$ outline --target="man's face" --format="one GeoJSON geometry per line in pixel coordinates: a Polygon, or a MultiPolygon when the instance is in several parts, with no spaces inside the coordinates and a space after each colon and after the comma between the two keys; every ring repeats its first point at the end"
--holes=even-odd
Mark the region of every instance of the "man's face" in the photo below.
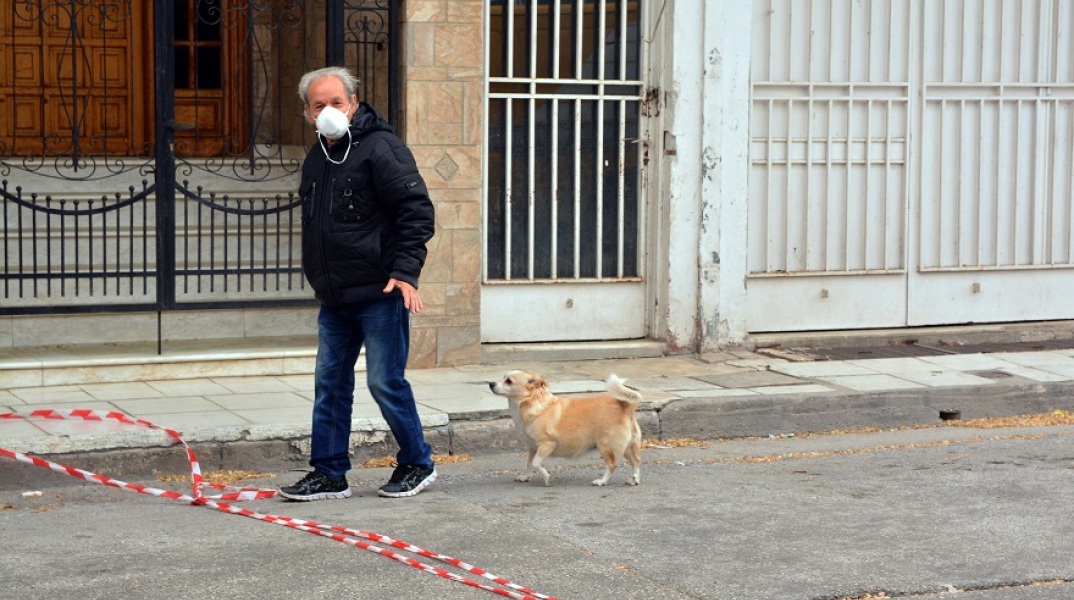
{"type": "Polygon", "coordinates": [[[332,76],[326,76],[313,81],[310,85],[308,92],[309,99],[304,111],[307,120],[312,126],[325,106],[331,106],[345,113],[349,121],[352,118],[357,107],[357,99],[355,95],[347,96],[343,83],[339,78],[332,76]]]}

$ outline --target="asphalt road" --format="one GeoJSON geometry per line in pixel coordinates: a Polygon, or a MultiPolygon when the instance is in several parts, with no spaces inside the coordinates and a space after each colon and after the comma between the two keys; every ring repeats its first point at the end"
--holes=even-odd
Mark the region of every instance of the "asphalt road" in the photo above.
{"type": "MultiPolygon", "coordinates": [[[[800,599],[879,598],[1056,600],[1074,597],[1074,426],[1026,429],[936,429],[815,437],[710,442],[703,447],[645,449],[641,487],[627,487],[622,469],[604,489],[588,483],[601,472],[595,461],[553,461],[553,486],[512,481],[523,460],[519,454],[495,454],[440,467],[440,481],[413,499],[389,500],[374,495],[388,469],[357,469],[350,476],[355,498],[311,503],[289,503],[271,499],[243,503],[244,508],[385,534],[463,560],[550,596],[583,599],[800,599]]],[[[226,598],[444,598],[466,600],[498,597],[487,591],[452,582],[352,546],[261,521],[84,482],[44,469],[0,458],[0,598],[86,599],[211,597],[226,598]]],[[[146,473],[107,473],[120,479],[187,492],[183,484],[161,483],[146,473]]],[[[252,483],[275,487],[300,477],[281,461],[280,471],[252,483]]]]}

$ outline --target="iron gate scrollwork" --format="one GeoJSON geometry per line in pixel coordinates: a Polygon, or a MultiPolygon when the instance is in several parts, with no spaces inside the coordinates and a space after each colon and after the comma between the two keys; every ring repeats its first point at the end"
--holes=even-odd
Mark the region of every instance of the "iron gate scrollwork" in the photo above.
{"type": "Polygon", "coordinates": [[[16,0],[0,13],[0,92],[0,196],[3,227],[0,237],[0,314],[16,314],[298,305],[313,301],[301,272],[299,203],[295,192],[302,159],[313,138],[295,91],[301,73],[330,63],[350,66],[363,82],[359,96],[398,120],[398,0],[71,0],[16,0]]]}

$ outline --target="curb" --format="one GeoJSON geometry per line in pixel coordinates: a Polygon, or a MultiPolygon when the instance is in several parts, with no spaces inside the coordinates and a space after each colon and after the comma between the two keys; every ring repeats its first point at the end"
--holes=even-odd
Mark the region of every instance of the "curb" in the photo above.
{"type": "MultiPolygon", "coordinates": [[[[1074,382],[958,387],[871,393],[786,394],[754,397],[697,397],[671,400],[661,406],[639,410],[638,417],[645,438],[699,438],[704,439],[760,437],[872,427],[892,428],[944,424],[939,412],[956,414],[964,420],[991,417],[1006,417],[1059,410],[1074,411],[1074,382]]],[[[187,467],[185,454],[158,431],[131,431],[105,435],[58,437],[19,447],[17,438],[12,449],[94,472],[145,475],[184,473],[187,467]]],[[[204,470],[257,470],[306,469],[309,427],[279,425],[254,428],[210,428],[181,433],[194,450],[204,470]]],[[[508,415],[434,415],[422,419],[428,441],[436,454],[484,454],[525,452],[508,415]]],[[[369,459],[395,455],[396,447],[385,425],[369,419],[352,433],[352,461],[356,466],[369,459]]]]}

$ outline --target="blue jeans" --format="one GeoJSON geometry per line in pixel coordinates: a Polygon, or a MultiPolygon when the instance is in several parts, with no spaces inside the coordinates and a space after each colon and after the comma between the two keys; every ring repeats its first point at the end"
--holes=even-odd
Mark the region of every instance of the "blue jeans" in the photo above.
{"type": "Polygon", "coordinates": [[[355,383],[355,367],[362,345],[366,348],[367,381],[370,392],[392,432],[399,447],[396,462],[400,465],[418,465],[432,469],[431,450],[425,439],[411,388],[405,377],[409,346],[409,311],[405,308],[401,297],[391,296],[373,302],[333,307],[321,306],[318,318],[319,343],[316,362],[314,407],[313,411],[310,466],[333,477],[340,477],[350,470],[349,446],[355,383]]]}

